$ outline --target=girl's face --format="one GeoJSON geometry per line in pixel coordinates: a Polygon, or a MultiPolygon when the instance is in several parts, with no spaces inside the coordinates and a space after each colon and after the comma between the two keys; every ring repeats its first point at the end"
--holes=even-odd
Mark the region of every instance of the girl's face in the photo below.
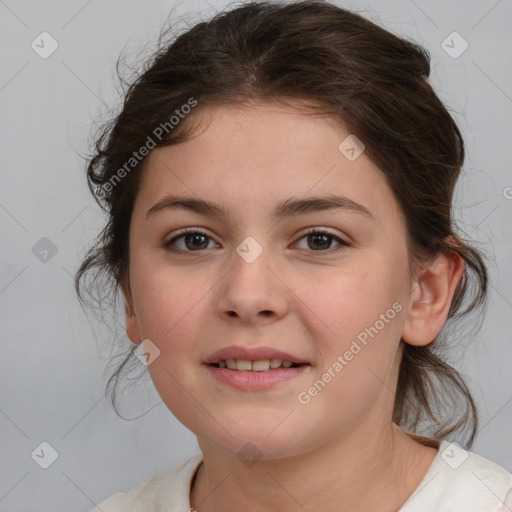
{"type": "Polygon", "coordinates": [[[130,231],[130,282],[133,313],[126,321],[131,341],[149,340],[146,351],[160,354],[148,366],[156,388],[169,410],[204,442],[231,452],[250,450],[269,458],[302,453],[344,436],[363,435],[390,422],[400,355],[400,340],[411,299],[405,226],[397,204],[381,172],[376,167],[345,130],[329,118],[311,117],[283,105],[263,104],[244,109],[230,106],[214,107],[190,115],[201,116],[208,112],[210,124],[204,131],[184,143],[152,150],[134,207],[130,231]],[[281,359],[303,364],[289,368],[264,369],[278,364],[281,359]],[[248,361],[258,361],[252,370],[227,369],[221,366],[253,367],[248,361]],[[186,227],[197,234],[182,234],[186,227]]]}

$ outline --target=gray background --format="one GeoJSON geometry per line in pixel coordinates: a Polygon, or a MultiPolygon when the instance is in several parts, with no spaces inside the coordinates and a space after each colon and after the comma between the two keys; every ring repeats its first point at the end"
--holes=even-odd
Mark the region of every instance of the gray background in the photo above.
{"type": "MultiPolygon", "coordinates": [[[[0,0],[1,64],[0,68],[1,154],[0,223],[1,227],[0,306],[3,351],[0,360],[0,510],[6,512],[89,511],[96,502],[117,491],[126,489],[198,452],[195,437],[177,422],[161,402],[147,376],[123,394],[122,414],[134,421],[118,419],[104,395],[108,361],[120,350],[112,345],[113,332],[80,308],[73,287],[73,276],[84,253],[105,220],[86,188],[83,160],[77,155],[89,151],[87,143],[94,121],[119,99],[113,82],[115,61],[126,43],[129,56],[137,56],[143,46],[153,45],[172,7],[176,16],[188,15],[193,23],[226,4],[218,0],[155,1],[115,0],[30,1],[0,0]],[[47,470],[40,468],[30,455],[45,440],[58,452],[58,458],[47,470]],[[59,43],[56,51],[44,60],[30,45],[45,30],[59,43]],[[54,246],[55,254],[40,252],[54,246]]],[[[453,355],[454,362],[466,375],[481,410],[482,426],[473,450],[512,470],[512,371],[512,347],[509,323],[512,313],[512,188],[510,164],[512,97],[512,4],[511,0],[447,1],[340,1],[338,5],[356,10],[390,30],[420,42],[431,52],[433,69],[431,81],[461,127],[469,150],[464,175],[457,189],[456,213],[468,233],[488,255],[493,278],[488,313],[479,338],[453,355]],[[470,46],[455,59],[442,48],[443,41],[456,30],[470,46]]],[[[448,40],[454,53],[462,48],[460,39],[448,40]]],[[[122,335],[122,316],[116,320],[122,335]]],[[[44,51],[52,47],[47,38],[44,51]]]]}

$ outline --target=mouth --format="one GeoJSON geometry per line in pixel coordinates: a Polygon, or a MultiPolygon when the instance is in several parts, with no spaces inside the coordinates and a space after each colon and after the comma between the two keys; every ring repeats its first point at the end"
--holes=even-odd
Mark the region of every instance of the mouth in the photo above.
{"type": "Polygon", "coordinates": [[[263,391],[274,388],[279,384],[289,381],[309,372],[312,365],[308,362],[295,356],[269,347],[249,348],[242,346],[232,346],[219,350],[202,362],[215,380],[232,388],[245,391],[263,391]]]}
{"type": "Polygon", "coordinates": [[[296,368],[296,367],[308,365],[310,363],[296,363],[292,361],[275,358],[269,359],[254,360],[242,359],[221,359],[215,363],[210,363],[210,366],[218,368],[224,368],[228,370],[239,371],[245,371],[264,372],[287,368],[296,368]]]}

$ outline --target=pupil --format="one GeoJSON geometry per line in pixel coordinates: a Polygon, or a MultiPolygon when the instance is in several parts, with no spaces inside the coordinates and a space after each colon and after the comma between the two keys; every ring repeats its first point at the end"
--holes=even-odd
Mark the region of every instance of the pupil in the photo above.
{"type": "MultiPolygon", "coordinates": [[[[328,248],[330,245],[330,238],[328,235],[320,234],[313,234],[315,235],[310,235],[309,240],[314,239],[315,241],[314,243],[315,245],[317,240],[323,239],[323,245],[321,240],[320,242],[321,248],[328,248]]],[[[309,244],[310,246],[311,247],[311,244],[309,244]]],[[[313,246],[312,248],[315,249],[313,246]]]]}
{"type": "MultiPolygon", "coordinates": [[[[192,243],[192,248],[188,243],[192,240],[197,241],[197,239],[203,239],[203,245],[207,237],[203,235],[199,234],[190,234],[186,236],[185,240],[187,248],[191,249],[196,248],[200,245],[202,245],[200,241],[199,244],[192,243]]],[[[208,245],[207,241],[205,247],[208,245]]],[[[199,248],[204,248],[202,247],[201,247],[199,248]]]]}

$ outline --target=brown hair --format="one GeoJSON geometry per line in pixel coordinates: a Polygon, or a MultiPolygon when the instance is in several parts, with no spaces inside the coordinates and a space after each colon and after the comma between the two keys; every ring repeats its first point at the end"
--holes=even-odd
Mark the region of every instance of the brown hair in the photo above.
{"type": "MultiPolygon", "coordinates": [[[[195,130],[187,121],[170,128],[169,117],[192,99],[201,107],[226,104],[249,104],[254,101],[280,101],[295,105],[306,102],[311,113],[329,114],[337,118],[365,144],[367,155],[385,175],[405,218],[411,270],[440,251],[457,253],[464,260],[464,272],[449,310],[450,322],[486,303],[488,275],[482,255],[456,234],[452,210],[452,196],[464,159],[464,144],[458,127],[428,82],[430,63],[429,53],[419,45],[394,35],[359,15],[323,1],[256,2],[234,7],[194,26],[168,43],[160,43],[160,48],[146,64],[144,70],[126,89],[121,112],[101,130],[87,168],[88,184],[97,201],[109,215],[108,222],[87,254],[75,277],[76,290],[82,305],[85,301],[80,280],[93,269],[96,296],[101,300],[111,291],[129,290],[128,269],[130,216],[147,158],[141,158],[114,184],[113,177],[151,137],[156,146],[175,144],[187,139],[195,130]],[[157,126],[167,126],[160,139],[154,135],[157,126]]],[[[477,411],[470,392],[461,376],[441,355],[446,339],[446,327],[430,345],[417,347],[404,343],[393,416],[395,424],[417,432],[422,425],[427,425],[435,437],[442,439],[453,433],[468,433],[467,447],[471,446],[477,430],[477,411]]],[[[121,370],[131,359],[136,346],[132,348],[109,381],[107,388],[114,381],[113,403],[115,408],[115,390],[121,370]]],[[[93,297],[92,281],[87,289],[93,297]]]]}

